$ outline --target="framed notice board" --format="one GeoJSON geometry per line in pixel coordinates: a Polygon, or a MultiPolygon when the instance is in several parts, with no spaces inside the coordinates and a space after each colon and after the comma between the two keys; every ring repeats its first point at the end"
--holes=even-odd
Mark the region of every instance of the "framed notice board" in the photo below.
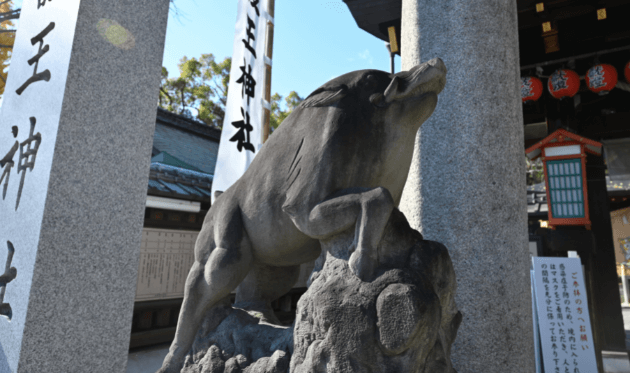
{"type": "Polygon", "coordinates": [[[597,366],[589,314],[587,298],[580,258],[535,257],[533,261],[533,287],[536,306],[536,311],[534,315],[537,319],[535,323],[538,327],[544,372],[564,372],[576,373],[597,372],[597,366]]]}

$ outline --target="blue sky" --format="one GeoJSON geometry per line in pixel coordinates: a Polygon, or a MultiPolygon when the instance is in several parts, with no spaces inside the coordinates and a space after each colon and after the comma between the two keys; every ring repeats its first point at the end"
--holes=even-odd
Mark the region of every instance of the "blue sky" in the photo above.
{"type": "MultiPolygon", "coordinates": [[[[278,93],[284,97],[293,89],[304,97],[330,79],[350,71],[371,68],[389,71],[390,65],[389,55],[383,41],[358,28],[343,0],[276,0],[272,78],[272,93],[278,93]]],[[[225,57],[231,57],[237,9],[237,0],[175,0],[175,4],[180,14],[179,18],[170,11],[167,31],[163,65],[169,72],[169,76],[173,77],[179,74],[177,64],[182,57],[198,57],[202,54],[211,53],[221,62],[225,57]]],[[[396,71],[400,71],[400,57],[396,56],[396,71]]]]}
{"type": "MultiPolygon", "coordinates": [[[[284,97],[293,89],[304,97],[329,80],[347,72],[363,69],[377,69],[389,71],[390,65],[389,55],[382,40],[376,38],[359,28],[343,0],[276,0],[272,78],[272,93],[278,93],[284,97]]],[[[218,61],[231,57],[238,0],[174,0],[179,16],[170,10],[166,37],[163,66],[167,68],[170,77],[179,76],[178,63],[183,56],[191,58],[207,53],[212,53],[218,61]]],[[[401,70],[400,57],[396,56],[396,72],[401,70]]],[[[20,8],[23,0],[14,0],[14,8],[20,8]]]]}

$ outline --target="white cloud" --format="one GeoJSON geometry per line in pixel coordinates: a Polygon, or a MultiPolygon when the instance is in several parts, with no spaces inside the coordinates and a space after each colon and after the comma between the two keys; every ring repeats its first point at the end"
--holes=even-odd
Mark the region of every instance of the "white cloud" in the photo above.
{"type": "Polygon", "coordinates": [[[373,59],[371,55],[370,54],[369,50],[366,49],[364,52],[360,52],[358,55],[359,58],[365,60],[371,65],[373,64],[373,59]]]}

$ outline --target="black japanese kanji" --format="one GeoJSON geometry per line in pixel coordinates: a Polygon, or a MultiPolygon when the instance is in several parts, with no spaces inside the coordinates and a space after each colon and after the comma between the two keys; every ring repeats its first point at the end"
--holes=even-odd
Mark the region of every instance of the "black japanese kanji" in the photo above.
{"type": "Polygon", "coordinates": [[[37,43],[40,43],[38,52],[35,56],[28,60],[28,64],[31,65],[35,64],[34,69],[33,75],[21,86],[16,90],[17,95],[21,95],[24,90],[31,84],[35,82],[43,80],[47,82],[51,79],[51,73],[47,68],[45,71],[38,73],[37,71],[39,60],[43,55],[49,51],[49,46],[47,43],[44,47],[44,38],[50,31],[54,29],[56,23],[51,22],[47,27],[36,36],[31,39],[31,44],[34,45],[37,43]]]}
{"type": "Polygon", "coordinates": [[[241,106],[241,112],[243,116],[244,120],[237,121],[232,123],[233,126],[238,129],[237,133],[228,141],[237,142],[237,148],[240,153],[243,148],[252,152],[255,153],[255,148],[250,142],[250,133],[253,129],[250,123],[250,118],[249,113],[245,112],[241,106]]]}
{"type": "MultiPolygon", "coordinates": [[[[17,140],[9,151],[0,161],[0,167],[3,168],[3,172],[0,178],[0,183],[2,183],[2,180],[5,179],[5,183],[3,189],[3,200],[5,199],[8,186],[9,178],[11,169],[14,165],[13,158],[18,149],[19,143],[17,140]]],[[[18,126],[12,126],[12,132],[14,139],[18,134],[18,126]]]]}
{"type": "Polygon", "coordinates": [[[22,175],[18,192],[15,209],[17,210],[19,203],[27,169],[32,171],[35,164],[35,161],[39,146],[41,142],[41,135],[39,132],[35,135],[33,134],[36,122],[36,117],[30,117],[31,126],[29,136],[26,140],[20,143],[19,151],[20,151],[18,167],[18,174],[22,171],[22,175]]]}
{"type": "MultiPolygon", "coordinates": [[[[15,141],[14,145],[12,147],[9,151],[0,161],[0,165],[3,169],[3,173],[0,177],[0,183],[2,183],[3,179],[5,180],[2,197],[4,201],[8,186],[9,178],[11,170],[14,165],[13,158],[19,147],[19,142],[15,141]]],[[[14,137],[18,136],[17,135],[17,130],[14,131],[14,137]]]]}
{"type": "Polygon", "coordinates": [[[5,269],[4,273],[0,277],[0,314],[6,317],[10,320],[12,317],[12,309],[9,303],[4,303],[4,297],[6,289],[7,284],[16,278],[17,274],[16,268],[11,266],[12,259],[15,251],[13,245],[10,241],[7,241],[8,251],[8,257],[5,265],[5,269]]]}
{"type": "Polygon", "coordinates": [[[259,9],[258,10],[259,0],[250,0],[250,5],[255,9],[257,16],[260,16],[259,9]]]}
{"type": "MultiPolygon", "coordinates": [[[[37,10],[38,9],[46,4],[46,0],[38,0],[38,6],[37,10]]],[[[48,2],[49,2],[53,0],[48,0],[48,2]]]]}
{"type": "Polygon", "coordinates": [[[242,39],[242,40],[245,45],[246,48],[251,52],[254,57],[256,59],[256,55],[255,48],[251,45],[250,44],[252,40],[255,41],[255,36],[251,30],[255,29],[255,24],[248,15],[247,17],[248,21],[248,25],[246,31],[248,40],[242,39]]]}
{"type": "Polygon", "coordinates": [[[240,67],[242,74],[240,78],[236,82],[242,84],[242,98],[245,94],[248,96],[247,101],[248,106],[249,104],[249,99],[255,97],[255,88],[256,82],[252,75],[252,69],[251,65],[247,65],[244,58],[244,65],[240,67]]]}

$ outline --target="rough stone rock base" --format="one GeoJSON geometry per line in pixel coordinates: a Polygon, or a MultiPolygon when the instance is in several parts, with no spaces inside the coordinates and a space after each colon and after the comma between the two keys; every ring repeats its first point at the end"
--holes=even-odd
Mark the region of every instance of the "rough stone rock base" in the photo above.
{"type": "Polygon", "coordinates": [[[308,291],[299,300],[294,333],[294,351],[291,362],[291,373],[340,372],[348,373],[371,372],[393,372],[454,373],[450,359],[450,347],[455,338],[462,316],[457,310],[454,301],[456,281],[449,255],[445,247],[437,242],[423,240],[421,234],[410,228],[404,216],[396,209],[386,229],[384,238],[378,248],[379,266],[375,279],[364,283],[349,270],[348,261],[354,239],[354,231],[349,231],[321,243],[324,252],[316,264],[308,291]]]}
{"type": "Polygon", "coordinates": [[[421,234],[410,228],[404,216],[394,209],[378,251],[379,265],[373,280],[365,283],[352,273],[348,265],[348,259],[355,246],[354,228],[322,242],[322,253],[311,276],[309,288],[299,300],[295,324],[290,328],[266,323],[262,314],[233,308],[227,305],[217,307],[208,315],[186,360],[182,373],[344,373],[383,372],[456,373],[450,361],[450,350],[462,318],[454,302],[456,281],[449,255],[445,247],[437,242],[423,240],[421,234]]]}
{"type": "Polygon", "coordinates": [[[206,317],[193,345],[191,352],[187,355],[182,373],[287,373],[289,366],[292,349],[292,340],[293,328],[265,323],[262,314],[232,307],[228,305],[222,305],[212,310],[206,317]],[[211,328],[222,319],[218,327],[211,328]]]}

